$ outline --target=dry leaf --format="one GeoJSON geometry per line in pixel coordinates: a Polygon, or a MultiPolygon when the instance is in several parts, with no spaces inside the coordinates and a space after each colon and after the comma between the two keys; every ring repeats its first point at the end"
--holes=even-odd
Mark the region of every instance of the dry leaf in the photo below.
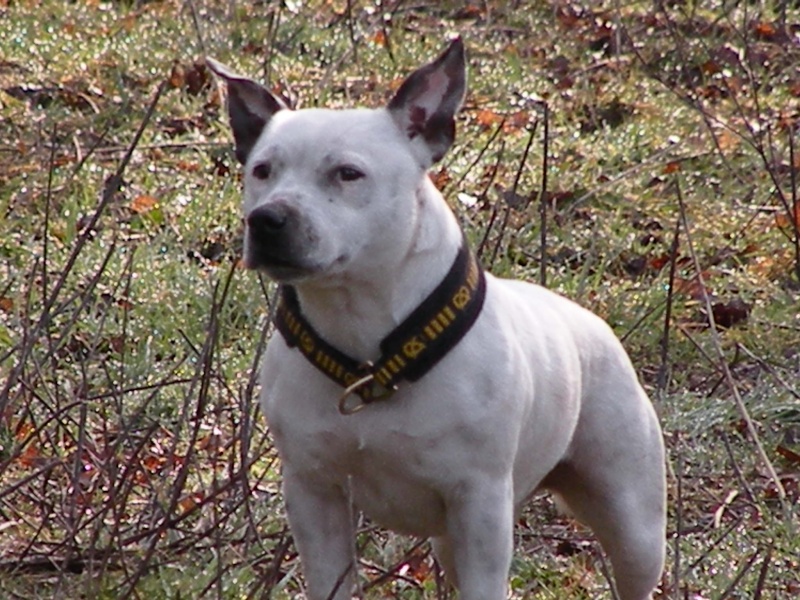
{"type": "Polygon", "coordinates": [[[196,448],[199,450],[205,451],[209,453],[218,453],[224,450],[224,442],[222,430],[215,426],[212,431],[199,438],[196,443],[196,448]]]}
{"type": "Polygon", "coordinates": [[[738,297],[726,303],[719,302],[712,305],[712,312],[716,325],[724,328],[728,328],[747,321],[751,311],[751,306],[738,297]]]}
{"type": "Polygon", "coordinates": [[[656,256],[651,257],[648,263],[650,268],[657,271],[661,270],[663,268],[670,263],[671,258],[670,254],[664,253],[656,256]]]}
{"type": "Polygon", "coordinates": [[[429,174],[430,178],[438,190],[443,190],[452,180],[450,174],[446,167],[441,167],[437,172],[429,174]]]}
{"type": "Polygon", "coordinates": [[[377,45],[382,46],[387,46],[387,41],[386,36],[384,31],[380,30],[372,37],[372,42],[377,45]]]}
{"type": "Polygon", "coordinates": [[[162,469],[166,462],[166,457],[149,454],[142,459],[141,463],[145,470],[151,473],[157,473],[162,469]]]}
{"type": "Polygon", "coordinates": [[[30,467],[37,463],[41,456],[38,445],[34,443],[29,443],[15,460],[23,467],[30,467]]]}
{"type": "Polygon", "coordinates": [[[777,33],[777,29],[772,23],[764,22],[759,22],[754,25],[753,29],[757,36],[761,37],[762,39],[769,40],[775,37],[777,33]]]}
{"type": "Polygon", "coordinates": [[[18,441],[22,441],[34,433],[35,427],[30,422],[22,420],[15,426],[14,436],[18,441]]]}
{"type": "Polygon", "coordinates": [[[790,215],[783,212],[778,213],[775,218],[775,224],[781,228],[792,227],[800,229],[800,199],[795,204],[792,211],[793,215],[793,224],[790,215]]]}
{"type": "Polygon", "coordinates": [[[475,19],[484,17],[484,11],[483,6],[473,3],[467,3],[466,5],[456,12],[453,16],[454,19],[475,19]]]}
{"type": "Polygon", "coordinates": [[[710,295],[710,291],[704,287],[699,278],[695,277],[687,279],[676,277],[674,284],[674,292],[685,294],[695,300],[703,300],[706,294],[710,295]]]}
{"type": "Polygon", "coordinates": [[[175,165],[177,169],[186,172],[192,173],[199,172],[200,168],[200,164],[196,162],[184,160],[180,160],[175,165]]]}
{"type": "Polygon", "coordinates": [[[489,109],[483,109],[478,112],[475,118],[476,121],[480,127],[488,129],[503,121],[503,117],[497,113],[489,109]]]}
{"type": "Polygon", "coordinates": [[[781,445],[778,445],[776,449],[777,453],[791,463],[796,465],[800,465],[800,453],[796,452],[791,449],[781,445]]]}
{"type": "Polygon", "coordinates": [[[727,152],[737,149],[741,144],[741,137],[728,130],[723,130],[717,137],[717,139],[720,149],[727,152]]]}
{"type": "Polygon", "coordinates": [[[201,492],[195,492],[183,498],[178,502],[179,514],[185,514],[196,509],[204,500],[206,496],[201,492]]]}
{"type": "Polygon", "coordinates": [[[507,133],[524,129],[528,126],[530,118],[528,111],[522,110],[511,114],[506,117],[503,127],[503,131],[507,133]]]}
{"type": "Polygon", "coordinates": [[[139,196],[138,196],[131,202],[130,207],[133,212],[140,214],[146,213],[157,207],[158,201],[155,197],[144,194],[139,196]]]}
{"type": "Polygon", "coordinates": [[[180,88],[184,86],[185,80],[185,70],[183,66],[180,62],[176,60],[173,63],[169,78],[170,85],[174,88],[180,88]]]}

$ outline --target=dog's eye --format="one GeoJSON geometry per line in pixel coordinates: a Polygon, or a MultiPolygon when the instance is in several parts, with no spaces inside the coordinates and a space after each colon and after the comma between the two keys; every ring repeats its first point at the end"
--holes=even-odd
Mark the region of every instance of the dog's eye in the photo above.
{"type": "Polygon", "coordinates": [[[252,171],[252,175],[259,180],[266,180],[270,177],[271,171],[271,165],[268,163],[259,163],[254,166],[252,171]]]}
{"type": "Polygon", "coordinates": [[[366,177],[364,173],[353,167],[344,166],[340,167],[336,170],[336,175],[338,179],[344,182],[349,182],[357,180],[366,177]]]}

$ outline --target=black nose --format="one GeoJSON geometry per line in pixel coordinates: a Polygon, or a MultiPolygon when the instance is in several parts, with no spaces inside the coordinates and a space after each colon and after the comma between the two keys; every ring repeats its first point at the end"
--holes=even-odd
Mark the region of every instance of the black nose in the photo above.
{"type": "Polygon", "coordinates": [[[260,206],[254,210],[248,215],[246,220],[252,234],[258,237],[273,234],[279,231],[286,225],[288,218],[288,211],[286,207],[281,205],[260,206]]]}

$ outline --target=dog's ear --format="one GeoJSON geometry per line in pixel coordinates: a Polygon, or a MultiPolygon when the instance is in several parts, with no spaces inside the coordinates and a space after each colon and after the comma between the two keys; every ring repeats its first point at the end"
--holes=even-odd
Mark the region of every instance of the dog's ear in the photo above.
{"type": "Polygon", "coordinates": [[[462,103],[466,88],[466,73],[464,45],[461,38],[456,38],[450,45],[435,61],[418,69],[406,79],[388,105],[388,110],[403,132],[416,144],[420,144],[427,150],[431,165],[441,159],[453,143],[455,136],[455,115],[462,103]]]}
{"type": "Polygon", "coordinates": [[[206,65],[226,83],[228,94],[227,105],[235,142],[235,154],[240,163],[244,164],[264,128],[273,115],[278,111],[287,108],[282,101],[258,83],[235,73],[223,64],[206,56],[206,65]]]}

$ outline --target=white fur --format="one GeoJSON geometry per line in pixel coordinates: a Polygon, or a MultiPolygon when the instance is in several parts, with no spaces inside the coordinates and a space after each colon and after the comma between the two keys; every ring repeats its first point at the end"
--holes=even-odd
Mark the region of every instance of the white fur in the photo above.
{"type": "MultiPolygon", "coordinates": [[[[612,561],[621,600],[646,600],[659,581],[664,559],[665,495],[662,436],[656,416],[619,341],[603,321],[574,303],[535,285],[487,276],[486,303],[475,325],[455,348],[417,383],[403,383],[395,395],[348,417],[337,412],[337,399],[343,391],[276,334],[270,342],[263,362],[261,402],[283,462],[284,490],[290,523],[303,563],[309,599],[325,600],[340,580],[335,600],[350,599],[355,579],[353,504],[377,522],[398,531],[433,538],[438,557],[464,600],[503,600],[506,596],[515,516],[534,491],[547,487],[559,493],[573,512],[594,530],[612,561]]],[[[293,281],[304,315],[322,337],[360,361],[379,357],[379,341],[402,321],[445,276],[463,239],[456,219],[419,164],[419,138],[409,141],[388,109],[277,111],[253,148],[246,165],[244,214],[279,201],[302,214],[306,273],[293,281]],[[366,177],[348,182],[336,181],[330,171],[343,164],[357,167],[366,177]],[[265,161],[273,167],[267,182],[249,175],[254,164],[265,161]]]]}

